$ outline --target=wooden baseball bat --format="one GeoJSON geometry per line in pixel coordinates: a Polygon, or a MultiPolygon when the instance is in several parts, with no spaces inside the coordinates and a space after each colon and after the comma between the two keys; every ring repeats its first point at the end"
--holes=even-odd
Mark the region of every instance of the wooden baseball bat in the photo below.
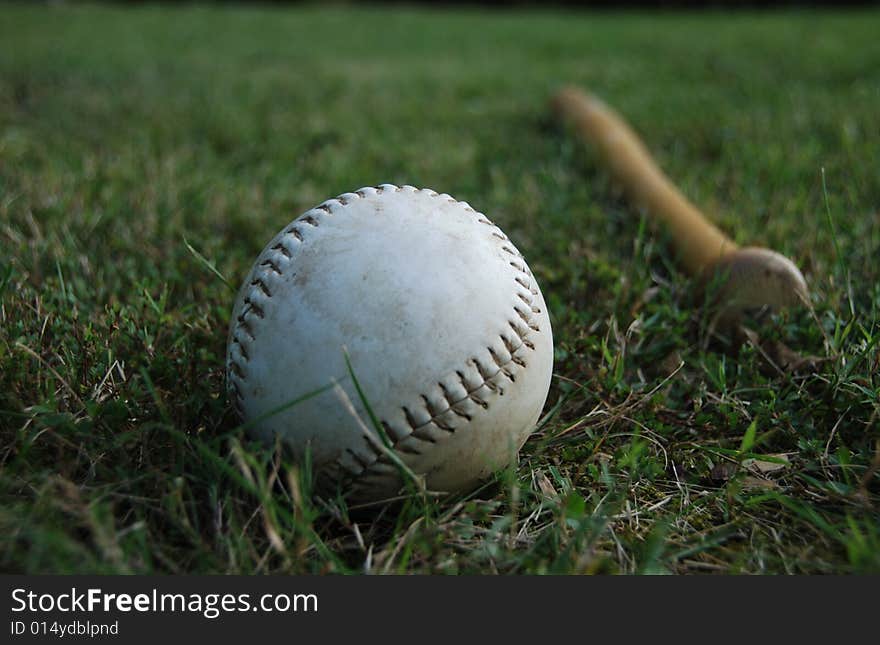
{"type": "Polygon", "coordinates": [[[740,247],[706,218],[704,214],[682,194],[657,165],[650,153],[634,131],[619,115],[597,98],[575,87],[565,87],[553,96],[551,106],[559,118],[570,127],[579,141],[596,148],[613,176],[636,205],[645,209],[650,216],[668,227],[680,258],[685,268],[705,284],[713,277],[719,281],[718,304],[720,308],[719,320],[735,322],[744,309],[768,306],[778,308],[809,302],[806,281],[796,266],[786,257],[769,249],[758,247],[740,247]]]}

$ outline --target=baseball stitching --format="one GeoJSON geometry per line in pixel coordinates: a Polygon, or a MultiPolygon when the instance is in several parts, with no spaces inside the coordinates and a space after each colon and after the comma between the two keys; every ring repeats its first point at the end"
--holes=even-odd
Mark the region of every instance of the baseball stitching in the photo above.
{"type": "MultiPolygon", "coordinates": [[[[317,229],[323,218],[330,216],[353,201],[388,191],[420,193],[461,205],[466,212],[474,213],[476,222],[492,227],[491,235],[499,239],[502,251],[511,256],[508,263],[514,270],[515,294],[522,304],[514,306],[508,325],[513,337],[504,329],[499,333],[500,345],[486,348],[488,358],[470,357],[450,382],[437,381],[445,405],[438,407],[432,400],[431,393],[422,393],[416,405],[401,406],[404,422],[380,421],[394,451],[400,456],[421,454],[425,448],[453,434],[478,413],[488,409],[491,400],[504,394],[505,381],[514,382],[518,372],[528,367],[524,355],[535,348],[528,335],[541,331],[535,318],[542,311],[535,304],[538,291],[522,256],[511,244],[507,236],[487,218],[466,203],[429,189],[384,184],[373,188],[363,188],[326,201],[300,216],[278,235],[258,259],[249,279],[241,310],[231,329],[228,359],[228,386],[237,412],[243,417],[243,395],[241,389],[247,379],[248,346],[256,341],[256,329],[272,296],[274,283],[282,278],[287,264],[292,260],[298,247],[308,236],[308,227],[317,229]]],[[[377,445],[378,437],[372,432],[365,436],[371,459],[348,447],[328,469],[336,476],[343,475],[357,488],[379,485],[390,477],[398,477],[399,471],[382,447],[377,445]]]]}

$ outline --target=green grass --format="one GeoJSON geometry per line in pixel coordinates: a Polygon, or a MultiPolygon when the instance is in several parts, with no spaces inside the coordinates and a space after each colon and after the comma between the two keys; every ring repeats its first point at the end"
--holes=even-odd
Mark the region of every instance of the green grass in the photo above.
{"type": "Polygon", "coordinates": [[[0,10],[0,570],[19,572],[604,572],[847,573],[880,571],[880,266],[880,39],[880,13],[684,14],[601,14],[273,9],[5,5],[0,10]],[[237,285],[268,238],[295,216],[329,196],[380,182],[408,183],[448,192],[489,214],[515,241],[541,282],[553,319],[557,363],[545,423],[526,445],[520,464],[469,496],[440,501],[418,499],[368,515],[348,512],[339,501],[313,498],[307,476],[242,433],[225,397],[223,361],[233,294],[207,263],[237,285]],[[807,274],[817,315],[795,310],[763,323],[761,335],[827,359],[815,374],[780,374],[751,346],[734,355],[700,347],[699,322],[667,238],[626,206],[592,156],[554,127],[545,111],[549,92],[565,81],[593,88],[635,124],[670,175],[738,241],[764,244],[791,256],[807,274]]]}

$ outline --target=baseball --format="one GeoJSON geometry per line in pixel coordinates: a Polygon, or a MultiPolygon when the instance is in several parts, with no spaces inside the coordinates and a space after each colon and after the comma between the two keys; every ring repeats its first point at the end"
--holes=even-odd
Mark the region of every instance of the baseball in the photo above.
{"type": "Polygon", "coordinates": [[[434,492],[466,491],[490,473],[512,462],[537,422],[549,390],[553,359],[552,329],[542,294],[524,259],[504,233],[484,215],[448,195],[409,186],[382,185],[344,194],[309,210],[284,228],[261,252],[237,296],[231,320],[227,356],[227,378],[231,399],[253,436],[272,443],[278,435],[298,459],[308,454],[320,482],[328,483],[356,499],[378,500],[398,494],[410,476],[434,492]]]}

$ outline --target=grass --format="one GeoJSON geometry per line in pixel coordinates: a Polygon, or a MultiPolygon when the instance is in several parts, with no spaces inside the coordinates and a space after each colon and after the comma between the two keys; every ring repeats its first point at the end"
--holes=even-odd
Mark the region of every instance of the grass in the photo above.
{"type": "Polygon", "coordinates": [[[880,211],[880,79],[880,13],[589,14],[296,8],[52,6],[6,5],[0,9],[0,570],[16,572],[833,573],[880,572],[880,211]],[[418,497],[368,515],[311,495],[309,473],[242,433],[225,397],[223,365],[232,294],[216,272],[237,285],[266,241],[293,217],[329,196],[382,181],[427,186],[469,201],[501,225],[527,257],[549,302],[556,341],[556,362],[546,421],[526,445],[519,466],[502,473],[474,494],[446,500],[418,497]],[[814,373],[780,374],[750,345],[735,355],[702,346],[688,286],[664,235],[627,207],[591,156],[552,126],[545,99],[563,81],[595,89],[636,125],[671,176],[739,242],[761,243],[791,256],[807,275],[817,318],[797,310],[764,322],[761,335],[826,359],[814,373]]]}

